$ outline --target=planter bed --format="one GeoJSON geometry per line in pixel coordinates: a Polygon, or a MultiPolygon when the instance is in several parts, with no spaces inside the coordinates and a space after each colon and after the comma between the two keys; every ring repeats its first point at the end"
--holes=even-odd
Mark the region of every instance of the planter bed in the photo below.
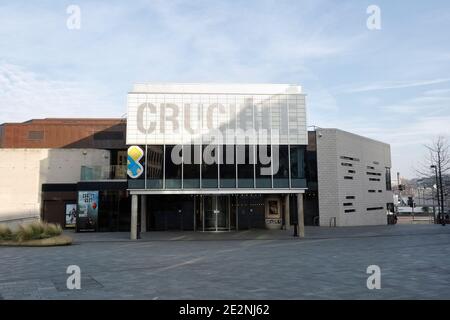
{"type": "Polygon", "coordinates": [[[38,247],[59,246],[63,246],[72,244],[72,238],[69,237],[64,235],[60,235],[54,237],[43,239],[39,239],[22,241],[0,240],[0,246],[10,246],[31,247],[38,247]]]}

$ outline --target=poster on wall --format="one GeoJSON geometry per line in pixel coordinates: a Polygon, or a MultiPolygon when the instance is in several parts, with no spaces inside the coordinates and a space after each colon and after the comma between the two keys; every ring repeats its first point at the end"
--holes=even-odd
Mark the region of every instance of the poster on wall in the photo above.
{"type": "Polygon", "coordinates": [[[282,219],[281,218],[280,201],[277,199],[268,199],[266,203],[266,218],[265,216],[266,227],[270,229],[276,229],[281,228],[282,219]]]}
{"type": "Polygon", "coordinates": [[[65,213],[65,228],[74,228],[76,224],[77,204],[66,204],[65,213]]]}
{"type": "Polygon", "coordinates": [[[97,229],[98,214],[99,200],[99,191],[79,191],[78,196],[78,211],[76,224],[77,226],[77,232],[83,232],[96,231],[97,229]]]}

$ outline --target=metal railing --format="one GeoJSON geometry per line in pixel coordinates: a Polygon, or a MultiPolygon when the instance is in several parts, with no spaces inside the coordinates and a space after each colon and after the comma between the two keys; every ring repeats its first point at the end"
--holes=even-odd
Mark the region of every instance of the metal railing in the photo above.
{"type": "Polygon", "coordinates": [[[81,176],[80,181],[91,181],[114,180],[122,180],[127,179],[127,167],[124,165],[111,165],[107,166],[81,166],[81,176]]]}
{"type": "Polygon", "coordinates": [[[336,217],[331,217],[329,222],[329,226],[332,227],[336,227],[336,217]]]}

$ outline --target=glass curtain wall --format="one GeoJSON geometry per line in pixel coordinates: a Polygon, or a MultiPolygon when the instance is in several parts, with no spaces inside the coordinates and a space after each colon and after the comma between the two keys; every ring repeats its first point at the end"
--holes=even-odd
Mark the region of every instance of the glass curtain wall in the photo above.
{"type": "Polygon", "coordinates": [[[236,188],[236,154],[234,145],[223,145],[220,151],[222,155],[220,158],[220,188],[236,188]]]}
{"type": "Polygon", "coordinates": [[[305,187],[305,147],[298,145],[291,145],[290,148],[291,175],[291,188],[301,188],[305,187]]]}
{"type": "Polygon", "coordinates": [[[306,188],[306,147],[302,145],[279,145],[275,146],[265,145],[226,145],[222,146],[200,145],[185,145],[181,148],[171,145],[148,145],[147,149],[146,162],[141,164],[146,166],[146,174],[138,179],[128,179],[130,189],[163,189],[236,188],[306,188]],[[278,164],[273,158],[277,156],[278,164]],[[275,165],[271,168],[272,161],[275,165]]]}
{"type": "Polygon", "coordinates": [[[201,175],[201,188],[218,188],[218,150],[217,146],[211,145],[203,145],[202,147],[203,153],[203,157],[201,175]]]}
{"type": "Polygon", "coordinates": [[[148,189],[163,189],[163,180],[164,158],[164,150],[163,146],[157,145],[149,145],[147,147],[146,170],[147,180],[146,184],[148,189]]]}
{"type": "Polygon", "coordinates": [[[183,188],[190,189],[196,189],[200,188],[200,171],[202,150],[201,145],[184,145],[183,148],[183,188]]]}
{"type": "Polygon", "coordinates": [[[170,145],[165,145],[165,179],[166,189],[180,189],[182,186],[182,178],[181,180],[182,174],[182,149],[180,146],[170,145]]]}

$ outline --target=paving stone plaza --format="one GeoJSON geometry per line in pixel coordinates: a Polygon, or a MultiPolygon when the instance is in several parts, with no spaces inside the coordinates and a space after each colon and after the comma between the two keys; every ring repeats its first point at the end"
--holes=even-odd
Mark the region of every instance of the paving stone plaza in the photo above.
{"type": "Polygon", "coordinates": [[[450,227],[437,225],[396,225],[384,226],[329,228],[306,227],[306,238],[299,240],[282,231],[252,230],[244,232],[219,233],[159,232],[142,234],[142,240],[134,241],[128,240],[130,233],[102,233],[68,234],[74,237],[74,245],[66,247],[28,248],[0,247],[0,299],[450,299],[450,227]],[[81,290],[69,290],[66,285],[67,269],[71,265],[78,265],[81,271],[81,290]],[[369,276],[366,272],[369,265],[378,265],[381,270],[381,289],[368,290],[366,283],[369,276]]]}

